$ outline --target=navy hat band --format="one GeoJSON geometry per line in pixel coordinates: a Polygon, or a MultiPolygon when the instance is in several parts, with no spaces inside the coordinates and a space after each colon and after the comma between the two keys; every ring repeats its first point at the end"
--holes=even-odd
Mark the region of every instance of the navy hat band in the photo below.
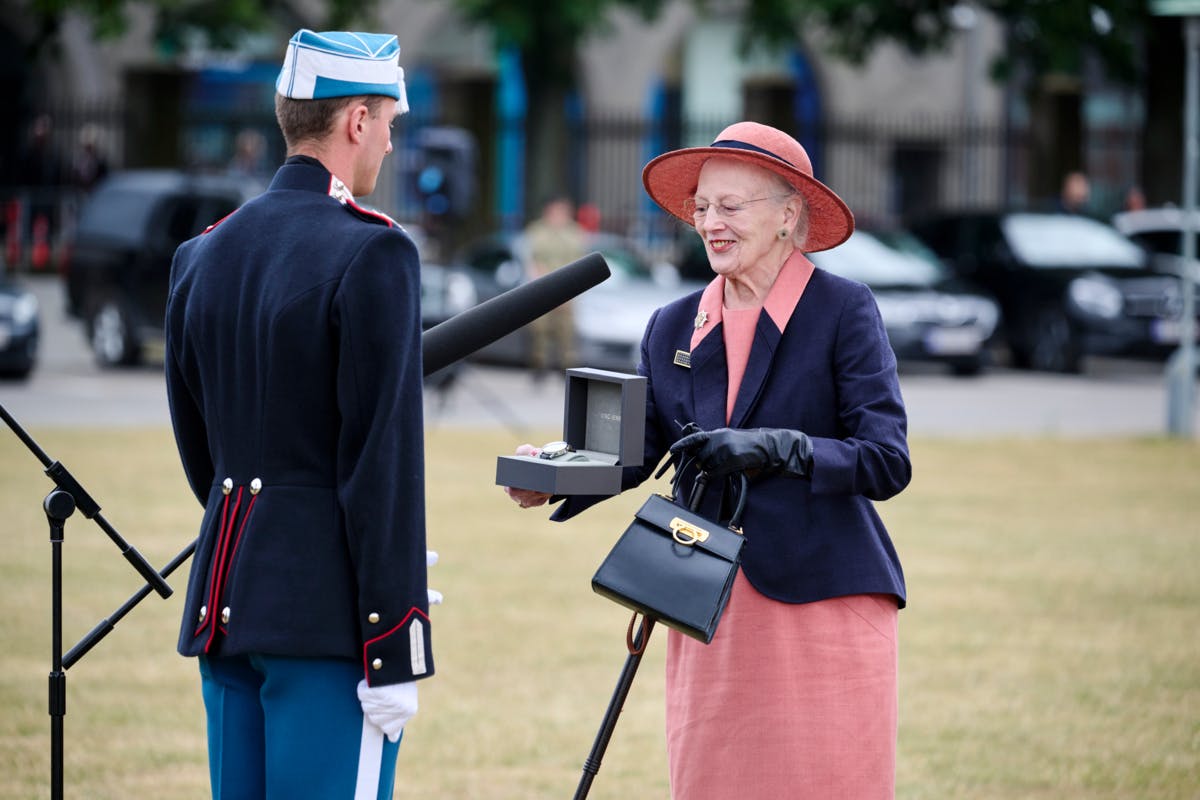
{"type": "Polygon", "coordinates": [[[719,140],[712,143],[711,147],[720,147],[752,151],[769,156],[790,166],[795,167],[791,162],[768,150],[748,143],[736,140],[719,140]]]}

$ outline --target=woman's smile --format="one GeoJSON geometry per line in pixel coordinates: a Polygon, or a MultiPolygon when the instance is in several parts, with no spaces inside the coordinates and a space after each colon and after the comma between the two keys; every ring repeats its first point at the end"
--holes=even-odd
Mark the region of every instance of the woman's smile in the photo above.
{"type": "Polygon", "coordinates": [[[711,252],[715,255],[726,253],[736,244],[735,240],[722,238],[709,239],[707,243],[711,252]]]}

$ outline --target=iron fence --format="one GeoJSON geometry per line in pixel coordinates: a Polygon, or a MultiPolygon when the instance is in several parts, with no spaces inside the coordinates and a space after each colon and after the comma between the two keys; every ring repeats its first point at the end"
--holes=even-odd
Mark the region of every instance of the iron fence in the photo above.
{"type": "MultiPolygon", "coordinates": [[[[836,190],[860,218],[890,225],[932,209],[1024,205],[1040,201],[1029,193],[1030,135],[1025,129],[967,119],[832,119],[793,131],[813,157],[816,176],[836,190]]],[[[641,188],[640,169],[654,155],[679,146],[709,143],[728,121],[715,118],[666,122],[641,117],[597,114],[570,119],[567,188],[578,202],[591,204],[603,229],[634,236],[650,246],[673,240],[681,228],[656,209],[641,188]]],[[[3,218],[6,261],[19,268],[52,269],[54,252],[69,238],[72,222],[87,189],[71,179],[68,168],[85,136],[95,139],[111,169],[140,166],[139,152],[129,152],[132,143],[145,141],[145,131],[130,136],[131,119],[123,102],[115,101],[43,109],[54,121],[52,147],[63,168],[54,185],[30,185],[19,180],[20,150],[3,153],[3,218]]],[[[183,113],[177,135],[177,167],[205,171],[230,169],[241,132],[257,132],[262,145],[255,168],[266,178],[283,158],[284,145],[269,107],[183,113]]],[[[512,158],[521,158],[522,122],[498,122],[478,138],[479,192],[470,221],[456,220],[451,235],[519,225],[523,220],[523,194],[512,187],[524,171],[512,158]]],[[[453,121],[409,116],[396,126],[393,155],[368,203],[402,220],[417,221],[424,215],[413,177],[421,169],[421,154],[414,149],[415,135],[423,126],[449,124],[453,121]]],[[[1085,151],[1099,210],[1114,210],[1125,187],[1134,183],[1141,157],[1136,132],[1129,130],[1088,131],[1085,151]]]]}

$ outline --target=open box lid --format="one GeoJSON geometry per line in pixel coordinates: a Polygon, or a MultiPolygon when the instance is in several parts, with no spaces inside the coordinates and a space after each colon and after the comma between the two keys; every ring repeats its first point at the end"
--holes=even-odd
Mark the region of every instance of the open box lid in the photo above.
{"type": "Polygon", "coordinates": [[[564,440],[577,450],[608,454],[615,458],[615,464],[622,466],[638,466],[642,464],[645,444],[646,377],[591,368],[574,368],[566,370],[567,377],[564,413],[564,440]]]}

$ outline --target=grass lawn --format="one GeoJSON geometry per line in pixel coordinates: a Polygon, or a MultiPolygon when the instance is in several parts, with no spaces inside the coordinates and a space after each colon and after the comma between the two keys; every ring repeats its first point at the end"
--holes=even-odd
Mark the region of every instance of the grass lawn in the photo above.
{"type": "MultiPolygon", "coordinates": [[[[915,481],[904,494],[880,506],[906,567],[911,605],[901,615],[901,713],[897,796],[909,800],[1197,798],[1200,781],[1200,446],[1153,439],[1097,440],[998,439],[973,441],[914,440],[915,481]]],[[[639,491],[603,504],[565,526],[547,522],[544,511],[520,511],[493,485],[495,457],[517,444],[503,431],[428,431],[429,541],[442,555],[430,578],[447,602],[433,610],[437,675],[421,685],[421,709],[402,746],[395,798],[485,800],[571,797],[624,658],[625,611],[590,592],[590,575],[646,493],[639,491]]],[[[100,800],[136,797],[203,798],[208,793],[203,719],[195,663],[173,652],[188,564],[171,577],[175,598],[148,597],[67,675],[66,796],[100,800]]],[[[50,545],[41,502],[52,486],[35,458],[6,430],[0,435],[0,800],[46,797],[49,791],[50,545]]],[[[74,472],[125,538],[160,568],[193,539],[201,511],[184,486],[169,430],[32,430],[42,447],[74,472]]],[[[594,798],[666,798],[661,698],[664,634],[656,634],[590,796],[594,798]]],[[[137,575],[95,523],[76,515],[67,522],[64,573],[64,650],[140,588],[137,575]]]]}

